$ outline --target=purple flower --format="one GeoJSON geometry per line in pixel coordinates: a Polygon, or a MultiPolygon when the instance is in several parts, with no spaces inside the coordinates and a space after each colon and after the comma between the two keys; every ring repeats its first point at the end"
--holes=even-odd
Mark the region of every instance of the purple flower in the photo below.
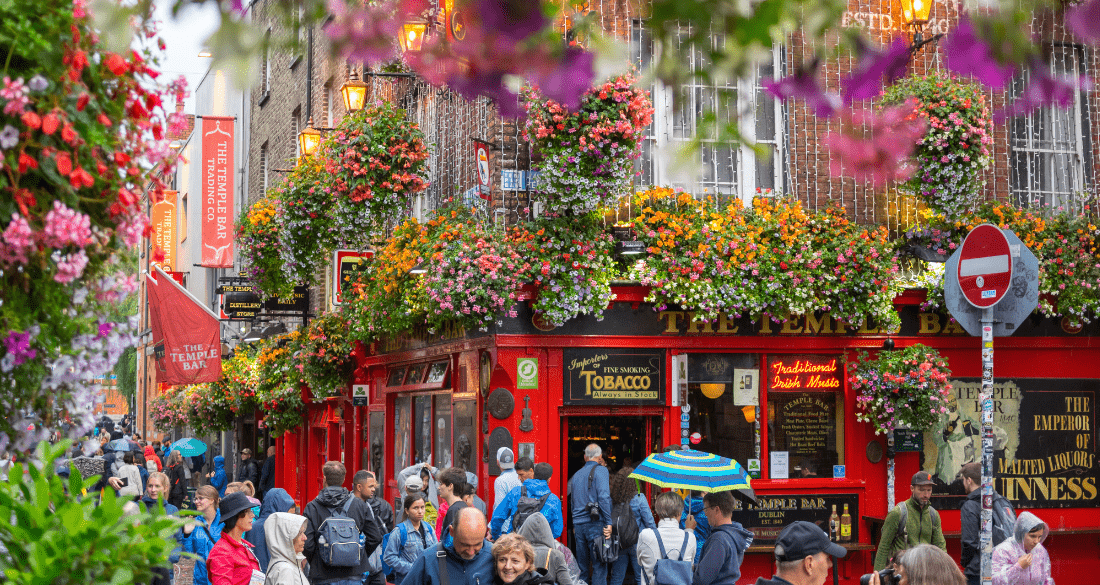
{"type": "Polygon", "coordinates": [[[36,357],[36,350],[30,348],[30,332],[22,332],[11,330],[4,342],[8,353],[13,359],[13,365],[18,366],[28,360],[36,357]]]}
{"type": "Polygon", "coordinates": [[[10,125],[6,125],[1,132],[0,130],[0,148],[7,149],[12,148],[18,144],[19,133],[15,128],[10,125]]]}
{"type": "Polygon", "coordinates": [[[859,59],[850,76],[845,77],[842,81],[844,103],[850,105],[856,100],[875,98],[882,92],[884,76],[888,84],[905,75],[910,56],[908,44],[903,37],[899,37],[884,51],[864,45],[856,48],[860,52],[859,59]]]}
{"type": "Polygon", "coordinates": [[[945,54],[947,67],[951,70],[963,75],[972,75],[989,88],[996,89],[1003,88],[1011,79],[1016,69],[1015,63],[1005,64],[996,59],[987,41],[979,35],[969,18],[963,17],[956,28],[941,44],[945,54]]]}
{"type": "Polygon", "coordinates": [[[994,120],[1000,121],[1008,117],[1024,115],[1038,108],[1051,104],[1056,104],[1060,107],[1067,108],[1073,106],[1075,94],[1078,90],[1088,92],[1092,87],[1092,81],[1086,76],[1054,75],[1047,64],[1035,58],[1031,63],[1029,74],[1030,80],[1023,93],[1014,101],[1002,110],[995,111],[994,120]]]}
{"type": "Polygon", "coordinates": [[[30,90],[34,91],[45,91],[48,87],[48,82],[42,75],[36,75],[31,78],[27,85],[30,90]]]}
{"type": "Polygon", "coordinates": [[[785,100],[793,98],[805,100],[818,117],[825,118],[831,117],[840,105],[840,99],[837,94],[823,91],[816,79],[817,63],[809,69],[801,70],[790,76],[777,80],[770,78],[763,79],[761,83],[765,90],[777,99],[785,100]]]}
{"type": "Polygon", "coordinates": [[[1094,44],[1100,44],[1100,0],[1092,0],[1068,8],[1065,13],[1065,19],[1066,27],[1079,39],[1084,42],[1094,44]]]}

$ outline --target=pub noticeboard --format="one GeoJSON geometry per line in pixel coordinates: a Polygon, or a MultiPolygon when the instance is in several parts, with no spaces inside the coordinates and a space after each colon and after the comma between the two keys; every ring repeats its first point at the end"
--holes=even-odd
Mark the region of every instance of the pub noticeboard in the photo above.
{"type": "Polygon", "coordinates": [[[564,405],[663,405],[665,401],[665,352],[661,350],[598,348],[578,348],[563,350],[565,375],[564,380],[564,405]]]}
{"type": "Polygon", "coordinates": [[[834,465],[844,464],[840,439],[843,433],[842,416],[843,393],[839,392],[841,369],[838,358],[834,356],[806,355],[769,356],[767,382],[768,392],[769,452],[787,452],[789,464],[788,477],[830,477],[834,465]]]}
{"type": "Polygon", "coordinates": [[[744,503],[736,498],[733,519],[740,523],[754,534],[753,545],[774,545],[780,531],[794,521],[807,521],[819,526],[825,533],[830,533],[830,519],[834,508],[843,522],[846,505],[851,536],[838,536],[836,540],[842,543],[854,543],[859,541],[859,494],[830,494],[814,495],[798,494],[780,495],[776,494],[762,495],[757,494],[757,504],[744,503]]]}

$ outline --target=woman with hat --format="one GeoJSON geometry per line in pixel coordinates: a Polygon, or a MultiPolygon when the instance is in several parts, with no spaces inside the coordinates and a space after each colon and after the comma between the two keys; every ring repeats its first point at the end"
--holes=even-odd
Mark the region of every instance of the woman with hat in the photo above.
{"type": "Polygon", "coordinates": [[[207,564],[211,585],[248,585],[254,574],[263,575],[258,560],[251,550],[253,546],[243,538],[244,533],[252,528],[253,520],[260,505],[259,501],[240,492],[226,495],[219,507],[224,524],[221,538],[210,552],[207,564]]]}

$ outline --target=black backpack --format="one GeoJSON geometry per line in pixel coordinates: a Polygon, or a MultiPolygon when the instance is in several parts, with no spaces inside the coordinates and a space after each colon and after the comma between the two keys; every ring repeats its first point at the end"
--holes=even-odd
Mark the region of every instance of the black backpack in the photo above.
{"type": "Polygon", "coordinates": [[[994,546],[1013,536],[1015,526],[1016,516],[1013,508],[1010,502],[1003,495],[995,494],[992,506],[993,517],[992,528],[992,541],[994,546]]]}
{"type": "Polygon", "coordinates": [[[512,518],[512,532],[518,532],[528,518],[535,513],[540,513],[549,497],[549,492],[540,498],[528,497],[527,495],[526,486],[521,486],[521,494],[517,504],[516,510],[512,518]]]}
{"type": "Polygon", "coordinates": [[[611,514],[613,530],[618,536],[619,542],[622,549],[628,549],[636,545],[640,533],[629,502],[614,503],[611,514]]]}

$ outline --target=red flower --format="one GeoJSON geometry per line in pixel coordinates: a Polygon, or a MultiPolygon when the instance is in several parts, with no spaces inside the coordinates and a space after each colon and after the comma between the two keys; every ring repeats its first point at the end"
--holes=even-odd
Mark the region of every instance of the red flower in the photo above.
{"type": "Polygon", "coordinates": [[[28,111],[23,113],[21,118],[23,123],[32,130],[38,130],[41,126],[42,122],[40,116],[36,113],[32,111],[28,111]]]}
{"type": "Polygon", "coordinates": [[[57,155],[56,160],[57,172],[63,176],[69,176],[72,172],[72,162],[69,153],[62,152],[57,155]]]}
{"type": "Polygon", "coordinates": [[[128,72],[129,66],[121,56],[115,53],[108,53],[104,63],[110,71],[116,76],[120,76],[128,72]]]}
{"type": "Polygon", "coordinates": [[[46,135],[51,135],[58,129],[60,122],[59,116],[51,112],[42,118],[42,130],[46,135]]]}
{"type": "Polygon", "coordinates": [[[70,176],[70,183],[73,187],[78,189],[82,187],[90,187],[94,185],[95,180],[93,176],[82,168],[77,167],[70,176]]]}
{"type": "Polygon", "coordinates": [[[90,95],[86,93],[82,93],[78,99],[76,106],[78,111],[83,111],[86,107],[90,99],[90,95]]]}
{"type": "Polygon", "coordinates": [[[20,173],[24,173],[29,169],[38,169],[38,161],[24,152],[21,152],[19,156],[19,160],[18,164],[20,173]]]}
{"type": "Polygon", "coordinates": [[[67,143],[71,145],[75,144],[79,137],[75,130],[71,124],[65,124],[62,130],[61,136],[63,140],[67,143]]]}

